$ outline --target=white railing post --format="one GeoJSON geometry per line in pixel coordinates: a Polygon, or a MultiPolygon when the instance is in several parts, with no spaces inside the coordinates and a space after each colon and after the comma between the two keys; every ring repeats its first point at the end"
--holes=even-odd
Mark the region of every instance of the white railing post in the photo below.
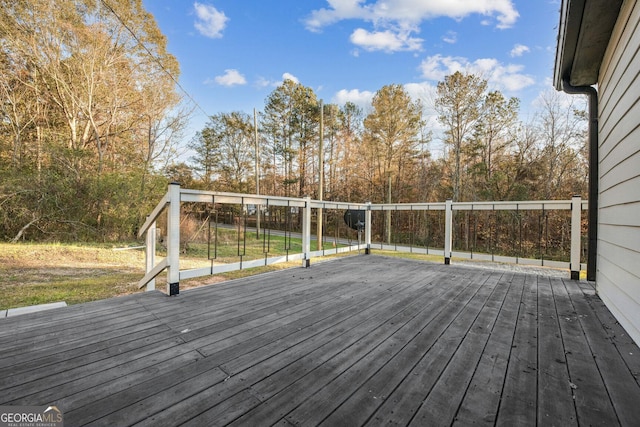
{"type": "Polygon", "coordinates": [[[180,241],[180,183],[171,182],[169,186],[169,205],[167,213],[167,265],[168,269],[167,276],[167,294],[171,296],[179,294],[179,278],[180,274],[179,265],[180,241]]]}
{"type": "Polygon", "coordinates": [[[366,246],[365,250],[365,254],[370,254],[371,250],[371,246],[372,224],[372,218],[371,203],[370,201],[366,203],[367,207],[365,214],[365,242],[366,246]]]}
{"type": "Polygon", "coordinates": [[[452,199],[447,199],[445,205],[445,226],[444,249],[444,263],[449,266],[450,262],[452,253],[452,236],[453,226],[452,203],[452,199]]]}
{"type": "Polygon", "coordinates": [[[310,242],[311,238],[311,197],[305,197],[305,207],[303,208],[302,229],[302,241],[303,263],[303,267],[310,267],[310,250],[311,246],[310,242]]]}
{"type": "MultiPolygon", "coordinates": [[[[156,222],[153,222],[146,232],[145,241],[145,257],[146,269],[145,273],[149,273],[155,266],[156,240],[156,222]]],[[[155,278],[149,281],[146,286],[147,291],[155,290],[155,278]]]]}
{"type": "Polygon", "coordinates": [[[581,196],[577,195],[572,197],[571,206],[571,238],[570,261],[571,280],[579,280],[580,276],[581,229],[581,215],[582,209],[581,196]]]}

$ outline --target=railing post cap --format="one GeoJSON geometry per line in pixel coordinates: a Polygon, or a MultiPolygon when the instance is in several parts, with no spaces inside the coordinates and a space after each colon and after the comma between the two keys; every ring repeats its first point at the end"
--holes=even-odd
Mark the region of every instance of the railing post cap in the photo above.
{"type": "Polygon", "coordinates": [[[168,184],[170,185],[175,185],[180,186],[181,184],[179,182],[173,181],[168,184]]]}

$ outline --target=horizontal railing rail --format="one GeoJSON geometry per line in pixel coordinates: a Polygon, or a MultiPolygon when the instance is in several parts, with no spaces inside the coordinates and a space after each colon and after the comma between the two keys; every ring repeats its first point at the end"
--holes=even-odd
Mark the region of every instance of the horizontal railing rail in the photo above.
{"type": "Polygon", "coordinates": [[[448,265],[452,257],[564,268],[570,269],[572,278],[578,278],[580,270],[587,267],[580,262],[582,251],[582,212],[589,205],[577,195],[570,200],[453,202],[380,204],[311,200],[313,199],[182,189],[178,183],[171,183],[168,190],[140,228],[139,237],[145,236],[146,274],[139,282],[139,288],[155,289],[155,278],[167,269],[167,294],[178,294],[181,280],[289,261],[302,261],[303,266],[308,267],[312,258],[358,250],[367,253],[372,249],[393,250],[442,256],[448,265]],[[206,258],[207,265],[181,269],[180,253],[188,250],[188,244],[181,240],[181,228],[189,215],[180,213],[184,206],[203,206],[205,208],[192,208],[196,234],[206,228],[206,258]],[[357,230],[357,243],[348,226],[341,224],[343,211],[362,211],[365,225],[357,230]],[[549,255],[546,251],[558,234],[562,241],[557,252],[569,245],[568,260],[557,254],[549,255]],[[167,255],[156,264],[157,245],[160,236],[167,255]],[[238,258],[239,262],[231,262],[219,253],[223,248],[233,247],[232,256],[238,258]],[[566,228],[549,237],[550,221],[566,228]],[[537,228],[537,242],[528,241],[523,234],[535,234],[537,228]],[[504,254],[504,246],[514,247],[515,254],[504,254]],[[312,233],[312,222],[314,218],[318,227],[318,236],[312,233]],[[164,233],[158,233],[158,221],[164,222],[164,233]],[[256,237],[248,245],[248,236],[255,231],[256,237]],[[316,240],[317,250],[311,250],[312,240],[316,240]],[[494,215],[483,222],[481,215],[494,215]],[[537,215],[537,223],[526,215],[537,215]],[[275,251],[276,239],[282,247],[275,251]],[[562,217],[549,217],[558,211],[562,217]],[[505,217],[513,224],[509,230],[505,217]],[[529,256],[536,251],[538,257],[529,256]],[[166,211],[166,220],[161,216],[166,211]]]}

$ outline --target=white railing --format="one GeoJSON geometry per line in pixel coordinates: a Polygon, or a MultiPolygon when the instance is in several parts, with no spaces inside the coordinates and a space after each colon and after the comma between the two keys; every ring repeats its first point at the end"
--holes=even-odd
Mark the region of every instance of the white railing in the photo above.
{"type": "Polygon", "coordinates": [[[182,189],[177,183],[171,183],[168,191],[139,230],[138,236],[146,235],[146,274],[139,282],[140,289],[146,285],[147,290],[155,290],[155,278],[166,269],[167,273],[167,294],[172,295],[179,294],[179,282],[182,280],[284,262],[301,260],[304,266],[309,266],[311,258],[320,256],[331,255],[356,250],[365,250],[368,246],[360,241],[358,244],[319,250],[311,251],[311,209],[365,210],[368,204],[314,201],[309,198],[297,198],[242,194],[182,189]],[[302,214],[302,227],[300,235],[302,241],[301,252],[275,256],[265,255],[263,259],[244,260],[234,263],[216,263],[212,261],[210,266],[180,270],[180,205],[187,202],[195,203],[220,204],[268,206],[272,207],[276,206],[300,210],[302,214]],[[156,244],[156,221],[165,210],[167,211],[166,226],[166,258],[155,264],[156,244]]]}
{"type": "Polygon", "coordinates": [[[179,282],[182,280],[287,261],[301,260],[304,267],[308,267],[312,258],[356,250],[364,250],[367,254],[372,249],[393,250],[442,256],[448,265],[453,257],[564,268],[570,269],[572,278],[578,278],[580,270],[586,268],[580,261],[581,253],[581,212],[587,209],[587,202],[576,196],[570,200],[556,201],[478,202],[457,202],[392,204],[351,203],[313,200],[309,198],[294,198],[217,192],[182,189],[179,184],[171,183],[167,192],[139,230],[139,237],[146,235],[146,273],[139,283],[139,288],[146,286],[147,290],[155,290],[155,278],[166,269],[167,273],[167,295],[179,294],[179,282]],[[239,252],[240,262],[218,263],[212,258],[209,266],[181,270],[180,265],[181,238],[180,234],[181,220],[181,207],[183,203],[202,203],[216,206],[228,204],[232,205],[264,207],[281,207],[301,213],[299,234],[302,243],[300,252],[273,256],[266,250],[263,258],[246,261],[239,252]],[[454,250],[454,212],[473,212],[478,213],[483,211],[512,211],[518,213],[530,211],[570,211],[570,256],[568,261],[562,261],[495,254],[454,250]],[[406,245],[395,243],[372,243],[372,213],[382,211],[389,218],[384,227],[391,228],[391,213],[412,212],[438,212],[444,215],[442,223],[444,240],[441,247],[406,245]],[[312,234],[312,213],[314,209],[321,222],[325,218],[323,212],[354,210],[364,211],[365,223],[363,231],[364,243],[359,238],[356,245],[350,241],[337,243],[337,237],[332,248],[327,250],[320,241],[316,251],[311,251],[311,240],[318,237],[312,234]],[[157,235],[156,222],[166,210],[166,232],[164,236],[166,247],[166,256],[159,263],[155,262],[157,235]]]}
{"type": "Polygon", "coordinates": [[[588,202],[582,200],[580,196],[575,196],[570,200],[524,201],[454,202],[450,200],[438,203],[386,204],[370,205],[370,211],[390,211],[394,212],[413,211],[444,211],[444,243],[442,249],[401,245],[394,243],[373,243],[370,248],[385,250],[394,250],[408,252],[443,256],[445,264],[449,264],[452,257],[489,261],[569,269],[573,278],[582,270],[586,269],[586,265],[580,262],[581,252],[581,212],[588,209],[588,202]],[[532,211],[548,212],[557,211],[570,211],[570,259],[566,261],[559,261],[542,258],[531,258],[519,256],[508,256],[491,253],[473,252],[454,250],[453,239],[455,227],[453,217],[455,212],[482,212],[484,211],[509,211],[517,213],[532,211]]]}

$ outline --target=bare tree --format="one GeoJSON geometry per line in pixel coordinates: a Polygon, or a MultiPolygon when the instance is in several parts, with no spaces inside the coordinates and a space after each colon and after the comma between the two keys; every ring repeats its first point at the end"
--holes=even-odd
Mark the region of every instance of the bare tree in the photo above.
{"type": "Polygon", "coordinates": [[[438,119],[445,127],[446,138],[444,142],[451,147],[454,165],[452,181],[453,185],[453,201],[460,201],[462,194],[461,190],[462,170],[461,166],[465,148],[472,138],[475,127],[482,114],[482,107],[488,82],[472,74],[464,74],[457,72],[445,77],[443,82],[438,83],[437,90],[437,97],[435,101],[435,110],[439,115],[438,119]]]}

